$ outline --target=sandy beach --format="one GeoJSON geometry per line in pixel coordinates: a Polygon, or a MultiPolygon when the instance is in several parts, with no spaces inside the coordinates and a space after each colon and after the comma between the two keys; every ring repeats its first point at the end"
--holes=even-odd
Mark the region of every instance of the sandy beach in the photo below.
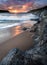
{"type": "MultiPolygon", "coordinates": [[[[18,30],[20,27],[15,28],[17,29],[17,34],[15,33],[16,31],[13,31],[12,34],[14,34],[12,38],[8,39],[7,37],[8,40],[4,41],[5,42],[0,43],[0,60],[4,58],[2,57],[5,57],[9,51],[10,50],[14,48],[19,48],[20,50],[24,50],[28,49],[32,46],[32,42],[31,33],[27,31],[22,31],[18,30]]],[[[15,29],[14,28],[14,30],[15,30],[15,29]]]]}

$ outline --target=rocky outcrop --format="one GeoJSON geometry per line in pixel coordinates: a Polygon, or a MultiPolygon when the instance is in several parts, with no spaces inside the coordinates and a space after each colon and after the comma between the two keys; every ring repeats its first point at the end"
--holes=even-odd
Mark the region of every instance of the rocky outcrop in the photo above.
{"type": "Polygon", "coordinates": [[[44,7],[32,10],[31,10],[27,13],[32,13],[36,15],[40,16],[43,11],[47,10],[47,6],[44,7]]]}
{"type": "Polygon", "coordinates": [[[41,64],[42,65],[42,63],[34,60],[33,61],[31,56],[33,55],[29,54],[28,54],[16,49],[12,49],[14,50],[11,50],[7,56],[2,60],[0,65],[32,65],[30,64],[34,65],[38,65],[37,64],[40,65],[41,64]],[[40,64],[38,64],[38,63],[39,63],[40,64]]]}

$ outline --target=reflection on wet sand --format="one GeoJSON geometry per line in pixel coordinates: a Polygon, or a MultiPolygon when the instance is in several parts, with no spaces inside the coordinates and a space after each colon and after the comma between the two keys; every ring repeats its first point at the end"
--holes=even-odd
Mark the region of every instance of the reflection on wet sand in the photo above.
{"type": "Polygon", "coordinates": [[[21,26],[17,26],[9,28],[2,30],[0,30],[0,43],[2,43],[9,39],[18,35],[22,33],[24,31],[21,30],[21,26]],[[5,37],[5,38],[4,39],[4,37],[5,37]]]}
{"type": "Polygon", "coordinates": [[[21,26],[17,26],[11,29],[14,30],[12,32],[12,36],[16,36],[23,32],[23,30],[21,30],[21,26]]]}

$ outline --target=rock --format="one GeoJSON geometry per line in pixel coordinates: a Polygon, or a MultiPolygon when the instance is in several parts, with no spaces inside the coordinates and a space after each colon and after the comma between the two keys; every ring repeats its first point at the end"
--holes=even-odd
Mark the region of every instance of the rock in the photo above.
{"type": "Polygon", "coordinates": [[[12,49],[5,58],[1,61],[1,65],[16,65],[21,63],[22,64],[23,63],[21,59],[20,62],[18,58],[22,58],[22,52],[19,50],[15,48],[16,49],[12,49]]]}
{"type": "Polygon", "coordinates": [[[32,61],[31,55],[21,51],[17,49],[12,49],[4,59],[2,60],[0,65],[32,65],[30,64],[35,65],[40,65],[38,64],[42,65],[42,63],[38,62],[37,64],[37,61],[33,60],[32,61]]]}
{"type": "Polygon", "coordinates": [[[21,29],[25,31],[28,29],[25,27],[23,28],[21,29]]]}

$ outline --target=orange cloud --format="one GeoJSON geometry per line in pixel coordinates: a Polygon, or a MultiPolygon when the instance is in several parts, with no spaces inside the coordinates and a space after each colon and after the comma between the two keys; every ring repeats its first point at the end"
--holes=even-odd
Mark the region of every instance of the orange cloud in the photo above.
{"type": "Polygon", "coordinates": [[[8,11],[12,13],[20,13],[27,12],[28,11],[31,6],[32,8],[32,3],[30,2],[28,3],[27,3],[19,7],[10,6],[8,7],[8,11]]]}

